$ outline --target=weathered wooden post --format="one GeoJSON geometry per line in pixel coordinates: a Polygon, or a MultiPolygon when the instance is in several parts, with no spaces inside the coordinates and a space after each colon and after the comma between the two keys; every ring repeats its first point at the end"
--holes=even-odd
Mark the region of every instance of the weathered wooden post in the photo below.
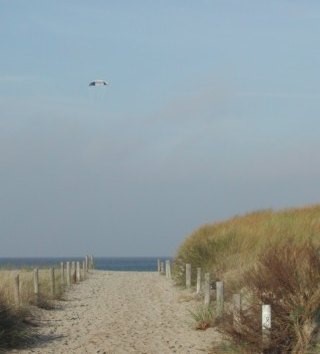
{"type": "Polygon", "coordinates": [[[171,267],[170,260],[166,260],[166,277],[169,279],[171,279],[171,267]]]}
{"type": "Polygon", "coordinates": [[[262,341],[263,349],[267,349],[269,347],[271,338],[271,305],[267,305],[265,304],[263,305],[262,306],[262,341]]]}
{"type": "Polygon", "coordinates": [[[90,268],[92,271],[95,267],[94,266],[94,259],[92,255],[90,257],[90,268]]]}
{"type": "Polygon", "coordinates": [[[239,330],[240,329],[241,321],[241,295],[239,294],[233,294],[233,324],[234,328],[239,330]]]}
{"type": "Polygon", "coordinates": [[[86,278],[86,268],[85,261],[82,262],[83,275],[82,279],[85,280],[86,278]]]}
{"type": "Polygon", "coordinates": [[[221,317],[223,315],[224,305],[224,289],[223,282],[221,281],[217,281],[216,284],[216,311],[217,317],[221,317]]]}
{"type": "Polygon", "coordinates": [[[201,269],[199,266],[197,269],[197,278],[196,293],[199,294],[201,290],[201,269]]]}
{"type": "Polygon", "coordinates": [[[65,278],[64,271],[64,262],[61,262],[60,265],[60,269],[61,275],[60,273],[61,281],[61,285],[64,286],[64,281],[65,283],[64,278],[65,278]]]}
{"type": "Polygon", "coordinates": [[[187,289],[191,288],[191,264],[186,264],[186,287],[187,289]]]}
{"type": "Polygon", "coordinates": [[[161,272],[160,263],[160,259],[157,259],[157,268],[159,274],[161,272]]]}
{"type": "Polygon", "coordinates": [[[15,304],[18,308],[20,305],[20,281],[19,274],[16,274],[14,277],[14,298],[15,304]]]}
{"type": "Polygon", "coordinates": [[[38,268],[35,268],[33,271],[33,276],[34,290],[35,302],[37,306],[39,302],[39,272],[38,268]]]}
{"type": "Polygon", "coordinates": [[[161,262],[161,267],[160,265],[161,272],[160,272],[162,276],[165,272],[164,262],[161,262]]]}
{"type": "Polygon", "coordinates": [[[70,263],[68,260],[66,263],[67,280],[67,286],[70,287],[71,283],[71,272],[70,263]]]}
{"type": "Polygon", "coordinates": [[[55,275],[54,268],[50,268],[50,279],[51,291],[51,295],[53,299],[55,296],[55,275]]]}
{"type": "Polygon", "coordinates": [[[71,264],[71,273],[72,283],[76,283],[76,265],[75,261],[72,261],[71,264]]]}
{"type": "Polygon", "coordinates": [[[209,305],[210,303],[210,273],[205,273],[204,284],[204,303],[205,305],[209,305]]]}
{"type": "Polygon", "coordinates": [[[78,284],[81,280],[80,264],[80,263],[78,260],[76,263],[76,281],[78,284]]]}
{"type": "Polygon", "coordinates": [[[85,257],[86,271],[87,273],[89,270],[89,257],[87,254],[85,257]]]}

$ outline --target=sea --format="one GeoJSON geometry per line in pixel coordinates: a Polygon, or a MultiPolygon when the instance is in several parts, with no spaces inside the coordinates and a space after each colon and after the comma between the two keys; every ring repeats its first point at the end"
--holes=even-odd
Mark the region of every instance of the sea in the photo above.
{"type": "MultiPolygon", "coordinates": [[[[151,271],[149,272],[157,271],[157,265],[158,259],[163,261],[172,258],[168,257],[96,257],[94,259],[95,269],[99,270],[122,271],[151,271]]],[[[0,259],[0,268],[11,269],[32,268],[39,267],[37,268],[51,267],[55,266],[59,267],[61,262],[71,261],[84,261],[83,257],[56,258],[52,257],[48,258],[10,258],[5,257],[0,259]]]]}

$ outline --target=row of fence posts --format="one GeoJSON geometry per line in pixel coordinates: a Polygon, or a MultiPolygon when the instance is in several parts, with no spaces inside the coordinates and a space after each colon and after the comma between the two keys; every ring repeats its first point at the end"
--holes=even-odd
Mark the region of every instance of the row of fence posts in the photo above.
{"type": "MultiPolygon", "coordinates": [[[[86,256],[82,262],[78,261],[69,261],[60,263],[60,281],[62,287],[69,287],[73,284],[79,283],[87,278],[88,272],[94,269],[94,259],[92,255],[90,256],[86,256]]],[[[33,271],[33,287],[36,304],[39,302],[40,287],[39,274],[39,268],[35,268],[33,271]]],[[[20,277],[18,273],[14,277],[14,299],[15,305],[19,307],[21,305],[20,286],[20,277]]],[[[53,299],[56,294],[55,274],[56,270],[53,266],[49,270],[50,295],[53,299]]]]}
{"type": "Polygon", "coordinates": [[[158,259],[157,270],[158,268],[158,273],[164,275],[165,273],[166,277],[166,278],[170,279],[172,278],[171,269],[171,264],[170,260],[166,260],[165,262],[158,259]]]}
{"type": "MultiPolygon", "coordinates": [[[[204,301],[204,305],[210,306],[212,287],[215,287],[216,299],[216,317],[223,317],[224,307],[224,285],[223,281],[217,281],[213,284],[210,280],[210,273],[205,273],[203,282],[202,280],[202,271],[200,267],[197,268],[196,285],[196,294],[203,294],[204,301]]],[[[267,346],[270,341],[271,327],[271,305],[263,304],[261,311],[262,335],[262,342],[264,346],[267,346]]],[[[242,305],[241,300],[241,294],[233,294],[232,300],[233,302],[233,324],[235,327],[239,327],[241,323],[241,309],[242,305]]],[[[158,270],[159,274],[165,274],[167,278],[171,279],[171,265],[170,260],[162,261],[158,258],[158,270]]],[[[185,285],[187,289],[191,289],[192,269],[191,264],[185,264],[185,285]]]]}

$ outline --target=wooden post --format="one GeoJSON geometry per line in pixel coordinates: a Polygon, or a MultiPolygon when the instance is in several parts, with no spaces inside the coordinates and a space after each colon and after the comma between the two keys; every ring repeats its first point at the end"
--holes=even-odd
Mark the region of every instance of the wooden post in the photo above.
{"type": "Polygon", "coordinates": [[[264,349],[268,348],[270,344],[271,334],[271,305],[262,305],[262,339],[263,349],[264,349]]]}
{"type": "Polygon", "coordinates": [[[196,293],[199,294],[201,290],[201,269],[199,266],[197,269],[197,278],[196,293]]]}
{"type": "Polygon", "coordinates": [[[241,321],[241,295],[239,294],[233,294],[233,324],[234,328],[239,330],[240,329],[241,321]]]}
{"type": "Polygon", "coordinates": [[[67,286],[70,287],[71,283],[71,272],[70,263],[68,260],[66,263],[67,280],[67,286]]]}
{"type": "Polygon", "coordinates": [[[90,257],[90,269],[92,269],[93,271],[94,267],[94,260],[92,254],[90,257]]]}
{"type": "Polygon", "coordinates": [[[191,264],[186,264],[186,287],[187,289],[191,288],[191,264]]]}
{"type": "Polygon", "coordinates": [[[14,298],[15,304],[18,308],[20,305],[20,283],[19,274],[16,274],[14,277],[14,298]]]}
{"type": "Polygon", "coordinates": [[[55,296],[55,275],[54,268],[50,268],[50,277],[51,291],[51,295],[53,299],[55,296]]]}
{"type": "Polygon", "coordinates": [[[162,272],[161,271],[160,264],[160,259],[157,260],[157,265],[158,273],[162,272]]]}
{"type": "Polygon", "coordinates": [[[35,268],[33,272],[33,276],[34,290],[35,302],[37,306],[39,302],[39,272],[38,268],[35,268]]]}
{"type": "Polygon", "coordinates": [[[87,255],[85,257],[86,273],[87,272],[89,271],[89,256],[87,255]]]}
{"type": "Polygon", "coordinates": [[[166,277],[169,279],[171,279],[171,267],[170,260],[166,260],[166,277]]]}
{"type": "Polygon", "coordinates": [[[83,275],[82,279],[85,280],[86,278],[86,270],[85,261],[82,262],[83,275]]]}
{"type": "Polygon", "coordinates": [[[216,311],[217,317],[221,317],[223,315],[224,303],[224,289],[223,282],[221,281],[217,281],[216,284],[216,307],[217,305],[216,311]]]}
{"type": "Polygon", "coordinates": [[[78,260],[76,263],[76,281],[78,284],[81,280],[80,266],[80,262],[78,260]]]}
{"type": "Polygon", "coordinates": [[[71,277],[72,283],[75,283],[76,281],[76,267],[75,263],[76,265],[75,261],[72,261],[71,264],[71,277]]]}
{"type": "Polygon", "coordinates": [[[164,262],[161,262],[161,267],[160,265],[161,271],[162,276],[163,275],[165,271],[164,270],[164,262]]]}
{"type": "Polygon", "coordinates": [[[209,305],[210,303],[210,273],[205,273],[204,288],[204,303],[205,305],[209,305]]]}
{"type": "Polygon", "coordinates": [[[63,287],[65,282],[64,277],[65,277],[64,272],[64,262],[62,262],[60,263],[61,279],[61,284],[63,287]]]}

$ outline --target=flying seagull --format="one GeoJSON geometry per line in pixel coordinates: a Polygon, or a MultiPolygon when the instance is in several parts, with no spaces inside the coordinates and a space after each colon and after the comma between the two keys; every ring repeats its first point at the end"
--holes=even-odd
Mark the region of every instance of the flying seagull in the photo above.
{"type": "Polygon", "coordinates": [[[103,80],[102,80],[95,80],[91,82],[90,81],[89,86],[105,86],[109,84],[105,81],[103,80]]]}

